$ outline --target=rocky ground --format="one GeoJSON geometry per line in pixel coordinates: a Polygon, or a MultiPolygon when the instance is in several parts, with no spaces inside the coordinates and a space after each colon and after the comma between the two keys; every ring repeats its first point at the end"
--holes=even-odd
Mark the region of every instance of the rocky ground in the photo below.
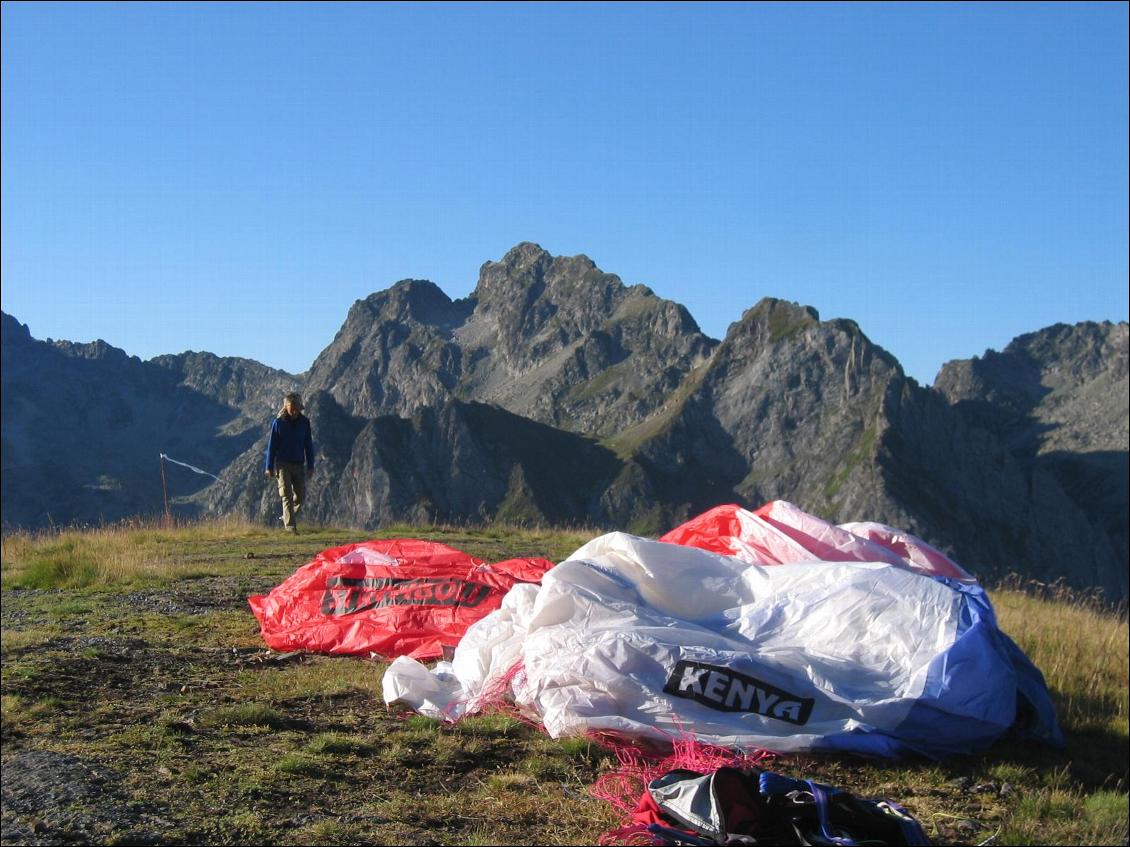
{"type": "Polygon", "coordinates": [[[570,823],[539,839],[553,844],[589,842],[612,823],[611,811],[583,793],[604,757],[588,748],[562,748],[516,721],[488,722],[459,731],[440,730],[434,723],[387,711],[378,691],[383,664],[365,659],[273,653],[262,646],[246,597],[272,588],[276,577],[205,577],[150,590],[80,595],[60,590],[6,590],[0,612],[4,638],[3,666],[2,793],[0,797],[0,842],[6,844],[149,843],[527,843],[538,816],[532,798],[517,799],[536,785],[558,795],[550,805],[569,805],[570,823]]]}
{"type": "MultiPolygon", "coordinates": [[[[125,772],[132,769],[129,758],[67,753],[38,748],[39,733],[11,723],[5,714],[3,729],[3,780],[0,789],[0,837],[3,843],[40,844],[98,843],[112,836],[121,843],[167,843],[164,833],[176,828],[158,798],[139,799],[129,787],[125,772]]],[[[141,725],[152,716],[151,696],[191,685],[194,661],[183,651],[161,650],[139,637],[88,634],[90,618],[83,614],[57,624],[62,633],[28,647],[5,650],[5,664],[14,659],[21,671],[5,676],[5,697],[60,706],[69,715],[106,698],[114,704],[112,721],[74,730],[77,739],[97,740],[119,728],[141,725]],[[32,669],[50,667],[50,673],[35,674],[32,669]]],[[[134,592],[115,597],[101,613],[109,618],[133,616],[139,613],[198,616],[245,605],[245,596],[234,578],[198,580],[173,589],[134,592]]],[[[0,613],[5,638],[40,626],[40,610],[66,602],[67,593],[57,590],[7,592],[0,613]]],[[[251,653],[216,649],[208,658],[222,667],[240,666],[251,653]]],[[[190,717],[184,724],[185,732],[192,732],[190,717]]]]}

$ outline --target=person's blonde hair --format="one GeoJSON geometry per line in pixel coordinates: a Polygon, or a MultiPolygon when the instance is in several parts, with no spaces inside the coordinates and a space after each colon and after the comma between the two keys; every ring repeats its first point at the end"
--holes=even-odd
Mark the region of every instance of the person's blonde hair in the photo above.
{"type": "Polygon", "coordinates": [[[288,402],[297,407],[297,411],[301,412],[304,407],[304,405],[300,394],[296,392],[289,392],[284,397],[278,413],[280,416],[286,413],[286,406],[288,402]]]}

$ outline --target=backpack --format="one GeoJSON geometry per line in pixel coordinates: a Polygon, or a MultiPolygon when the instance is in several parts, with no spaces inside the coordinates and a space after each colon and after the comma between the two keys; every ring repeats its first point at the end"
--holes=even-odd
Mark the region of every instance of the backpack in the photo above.
{"type": "Polygon", "coordinates": [[[848,792],[808,780],[797,779],[757,768],[722,767],[706,775],[688,770],[674,770],[650,782],[633,817],[658,844],[717,845],[721,844],[830,845],[927,845],[931,843],[918,823],[909,813],[891,801],[860,799],[848,792]]]}

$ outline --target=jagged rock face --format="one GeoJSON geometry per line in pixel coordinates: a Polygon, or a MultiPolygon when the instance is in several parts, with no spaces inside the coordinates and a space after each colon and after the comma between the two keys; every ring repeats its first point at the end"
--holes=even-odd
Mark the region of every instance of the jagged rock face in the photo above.
{"type": "Polygon", "coordinates": [[[451,388],[462,372],[462,351],[450,341],[453,329],[467,317],[467,302],[453,302],[437,286],[427,281],[405,280],[354,304],[343,326],[331,344],[317,358],[306,377],[307,391],[326,390],[351,414],[368,418],[386,415],[411,416],[417,408],[433,404],[449,396],[451,388]]]}
{"type": "Polygon", "coordinates": [[[1082,452],[1105,451],[1126,452],[1130,438],[1127,410],[1130,399],[1128,366],[1128,323],[1086,322],[1071,326],[1060,324],[1016,338],[1000,353],[988,351],[984,357],[945,363],[934,385],[972,421],[1005,436],[1010,449],[1034,455],[1063,451],[1082,452]]]}
{"type": "Polygon", "coordinates": [[[851,321],[820,322],[814,310],[768,299],[746,313],[730,332],[706,383],[720,424],[750,465],[735,487],[739,494],[752,502],[789,496],[804,502],[815,512],[837,518],[850,512],[850,492],[842,484],[872,452],[881,420],[881,397],[892,379],[901,378],[901,370],[891,357],[873,345],[851,321]]]}
{"type": "MultiPolygon", "coordinates": [[[[946,363],[934,384],[970,426],[990,432],[1006,445],[1014,457],[1042,484],[1032,493],[1043,496],[1053,479],[1090,523],[1091,533],[1110,547],[1112,564],[1098,567],[1104,576],[1094,581],[1116,596],[1126,595],[1126,563],[1130,554],[1127,525],[1128,479],[1128,408],[1130,404],[1130,380],[1128,376],[1128,323],[1086,322],[1071,326],[1060,324],[1016,338],[1000,353],[989,351],[983,357],[946,363]]],[[[1087,584],[1085,575],[1075,584],[1087,584]]],[[[1090,568],[1086,562],[1075,567],[1090,568]]]]}
{"type": "Polygon", "coordinates": [[[906,524],[946,548],[982,578],[997,577],[1013,572],[1047,581],[1062,577],[1073,586],[1102,587],[1111,598],[1126,594],[1125,558],[1120,561],[1104,534],[1095,533],[1087,515],[1075,504],[1053,474],[1017,459],[989,432],[970,425],[936,392],[905,385],[887,406],[893,425],[880,447],[885,490],[910,517],[906,524]]]}
{"type": "Polygon", "coordinates": [[[754,504],[781,497],[835,522],[874,520],[905,528],[935,542],[985,578],[1017,571],[1044,578],[1063,574],[1062,538],[1076,539],[1071,578],[1077,584],[1104,585],[1111,593],[1126,592],[1114,569],[1114,553],[1103,539],[1093,537],[1086,519],[1054,478],[1023,466],[992,435],[968,425],[937,393],[917,386],[889,354],[872,344],[852,321],[821,322],[813,309],[765,299],[733,325],[712,361],[665,414],[625,433],[616,443],[621,454],[638,450],[675,515],[728,499],[754,504]]]}
{"type": "Polygon", "coordinates": [[[725,499],[757,504],[773,498],[787,498],[831,519],[857,519],[856,506],[873,506],[880,490],[873,458],[882,420],[882,398],[891,380],[902,377],[896,361],[869,341],[850,320],[821,323],[814,309],[766,298],[733,325],[711,361],[696,371],[659,414],[622,434],[613,442],[622,456],[638,452],[669,491],[686,490],[686,479],[694,480],[696,488],[687,508],[691,512],[725,499]]]}
{"type": "Polygon", "coordinates": [[[658,297],[646,286],[625,286],[617,276],[601,272],[587,256],[553,257],[536,245],[524,243],[511,250],[500,262],[484,264],[474,298],[477,306],[467,323],[454,333],[467,352],[463,377],[457,389],[461,397],[497,404],[512,412],[565,429],[603,436],[614,434],[656,411],[695,367],[708,358],[717,343],[703,335],[684,307],[658,297]]]}
{"type": "MultiPolygon", "coordinates": [[[[196,367],[185,357],[165,357],[165,363],[145,362],[101,341],[85,344],[35,341],[26,327],[4,314],[2,378],[4,405],[2,444],[3,474],[0,478],[6,526],[110,522],[130,515],[159,513],[164,508],[159,456],[162,452],[216,473],[248,447],[260,422],[242,414],[238,404],[229,405],[221,395],[281,397],[277,389],[294,384],[294,379],[254,363],[206,358],[208,367],[196,367]],[[207,391],[209,368],[215,373],[218,394],[207,391]]],[[[166,477],[171,498],[186,497],[204,488],[211,479],[170,465],[166,477]]]]}
{"type": "Polygon", "coordinates": [[[412,416],[414,410],[451,398],[496,404],[516,414],[576,432],[607,435],[632,424],[658,408],[692,368],[708,357],[716,343],[704,336],[683,306],[660,299],[644,286],[625,287],[616,276],[602,273],[587,257],[553,257],[536,245],[524,243],[509,251],[501,261],[484,263],[476,290],[469,299],[453,302],[434,284],[410,279],[355,304],[333,343],[318,358],[306,379],[309,390],[327,390],[349,413],[369,418],[384,415],[412,416]]]}
{"type": "Polygon", "coordinates": [[[514,248],[499,262],[488,262],[483,265],[475,294],[477,319],[462,332],[470,347],[488,347],[495,351],[494,358],[503,370],[512,374],[525,372],[573,341],[594,331],[612,314],[628,294],[618,277],[603,273],[585,256],[553,257],[536,245],[524,242],[514,248]]]}
{"type": "MultiPolygon", "coordinates": [[[[582,523],[605,524],[627,516],[616,514],[601,500],[611,481],[623,470],[625,463],[589,439],[510,414],[501,408],[452,400],[418,410],[410,419],[386,416],[366,420],[347,413],[327,391],[311,394],[306,410],[318,439],[319,457],[301,519],[373,527],[397,521],[416,522],[483,520],[495,519],[560,525],[582,523]]],[[[273,519],[280,511],[276,484],[262,476],[265,437],[236,461],[209,493],[215,511],[241,513],[256,520],[273,519]]]]}

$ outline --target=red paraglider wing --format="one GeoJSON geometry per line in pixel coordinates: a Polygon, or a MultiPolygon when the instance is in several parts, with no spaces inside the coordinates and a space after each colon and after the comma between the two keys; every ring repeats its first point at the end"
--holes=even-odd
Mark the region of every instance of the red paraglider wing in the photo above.
{"type": "Polygon", "coordinates": [[[418,659],[437,658],[460,641],[468,626],[499,607],[503,596],[518,582],[538,582],[553,563],[541,558],[514,559],[490,564],[446,545],[413,538],[363,542],[324,550],[268,594],[249,597],[250,607],[260,623],[262,637],[272,649],[289,652],[298,650],[337,654],[397,656],[406,655],[418,659]]]}

